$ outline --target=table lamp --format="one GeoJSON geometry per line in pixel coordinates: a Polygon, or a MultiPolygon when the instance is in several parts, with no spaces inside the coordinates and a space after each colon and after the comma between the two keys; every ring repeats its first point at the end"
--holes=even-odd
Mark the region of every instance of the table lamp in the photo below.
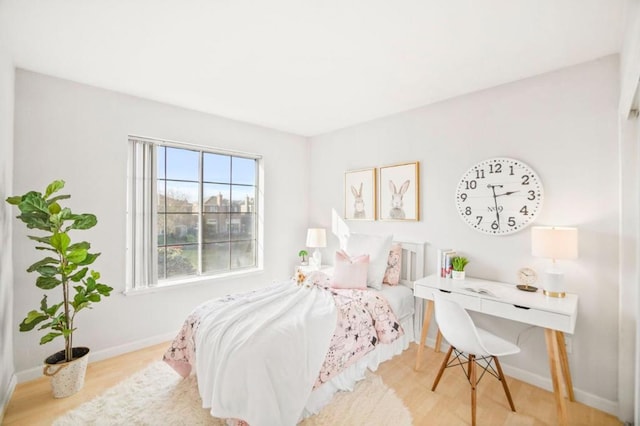
{"type": "Polygon", "coordinates": [[[531,234],[532,252],[533,256],[552,259],[552,263],[551,268],[546,271],[543,282],[543,293],[548,296],[553,297],[565,297],[565,289],[563,277],[563,272],[557,267],[556,260],[565,259],[576,259],[578,256],[578,243],[577,228],[563,227],[547,227],[537,226],[532,228],[531,234]]]}
{"type": "Polygon", "coordinates": [[[310,248],[315,248],[312,258],[310,263],[314,266],[316,270],[319,270],[321,265],[321,253],[319,249],[321,247],[326,247],[326,233],[324,228],[309,228],[307,234],[306,246],[310,248]]]}

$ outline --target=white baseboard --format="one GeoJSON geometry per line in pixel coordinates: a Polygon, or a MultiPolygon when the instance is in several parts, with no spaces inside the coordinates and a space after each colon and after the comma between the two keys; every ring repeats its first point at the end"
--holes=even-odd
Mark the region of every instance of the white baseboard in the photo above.
{"type": "MultiPolygon", "coordinates": [[[[553,386],[550,377],[544,377],[516,367],[511,366],[503,361],[500,362],[505,374],[529,384],[553,392],[553,386]]],[[[574,395],[577,401],[589,406],[613,415],[618,417],[618,402],[605,399],[596,395],[578,389],[574,387],[574,395]]],[[[431,338],[427,338],[426,345],[433,349],[435,346],[435,339],[431,338]]],[[[441,350],[446,351],[449,347],[444,341],[441,350]]]]}
{"type": "Polygon", "coordinates": [[[15,374],[13,374],[9,382],[8,387],[2,395],[2,399],[0,402],[0,424],[2,424],[5,412],[7,408],[14,391],[17,384],[17,378],[15,374]]]}
{"type": "MultiPolygon", "coordinates": [[[[91,363],[103,360],[158,344],[164,342],[168,342],[174,339],[177,333],[175,332],[165,334],[152,337],[97,351],[91,351],[89,362],[91,363]]],[[[16,373],[18,383],[21,383],[42,377],[42,366],[37,367],[21,371],[16,373]]]]}

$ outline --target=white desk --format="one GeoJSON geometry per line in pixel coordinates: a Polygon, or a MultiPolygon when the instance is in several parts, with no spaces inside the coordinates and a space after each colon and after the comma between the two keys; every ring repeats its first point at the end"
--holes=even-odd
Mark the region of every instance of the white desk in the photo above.
{"type": "MultiPolygon", "coordinates": [[[[449,298],[454,299],[466,309],[545,328],[545,336],[559,424],[567,425],[567,411],[565,401],[562,394],[560,374],[562,374],[569,401],[575,400],[563,332],[573,334],[577,315],[578,296],[568,293],[565,298],[553,298],[545,296],[539,291],[535,293],[519,291],[513,284],[470,278],[463,280],[455,280],[448,278],[442,278],[437,275],[431,275],[415,282],[414,295],[427,300],[420,343],[418,350],[415,369],[419,369],[423,354],[426,337],[433,312],[433,291],[439,291],[448,294],[449,298]],[[466,288],[487,289],[492,295],[467,290],[466,288]]],[[[439,352],[442,337],[438,329],[435,351],[439,352]]]]}

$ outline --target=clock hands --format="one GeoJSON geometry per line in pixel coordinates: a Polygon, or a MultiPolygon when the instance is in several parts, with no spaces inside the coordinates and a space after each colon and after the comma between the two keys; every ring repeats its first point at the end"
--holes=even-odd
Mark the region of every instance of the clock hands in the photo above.
{"type": "Polygon", "coordinates": [[[500,222],[500,218],[498,206],[497,201],[497,196],[495,190],[496,187],[501,188],[504,186],[502,185],[494,185],[488,184],[487,187],[492,189],[493,196],[495,209],[496,217],[496,222],[499,228],[500,222]]]}
{"type": "MultiPolygon", "coordinates": [[[[509,191],[504,193],[503,194],[499,194],[495,195],[497,197],[506,195],[508,195],[506,196],[511,195],[515,193],[520,191],[509,191]]],[[[501,188],[501,185],[500,186],[501,188]]]]}

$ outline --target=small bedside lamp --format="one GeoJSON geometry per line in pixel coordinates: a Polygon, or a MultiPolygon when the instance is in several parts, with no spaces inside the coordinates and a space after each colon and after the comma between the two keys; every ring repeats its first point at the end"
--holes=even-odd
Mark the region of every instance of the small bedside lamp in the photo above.
{"type": "Polygon", "coordinates": [[[578,237],[576,228],[562,227],[533,227],[531,232],[532,252],[533,256],[552,259],[552,267],[546,271],[543,284],[544,294],[551,297],[565,297],[565,288],[563,280],[563,272],[557,268],[556,260],[561,259],[576,259],[578,256],[578,237]]]}
{"type": "Polygon", "coordinates": [[[324,228],[309,228],[307,234],[306,246],[311,248],[315,248],[312,259],[312,263],[315,269],[319,270],[321,265],[321,253],[319,250],[320,247],[326,247],[326,233],[324,228]]]}

